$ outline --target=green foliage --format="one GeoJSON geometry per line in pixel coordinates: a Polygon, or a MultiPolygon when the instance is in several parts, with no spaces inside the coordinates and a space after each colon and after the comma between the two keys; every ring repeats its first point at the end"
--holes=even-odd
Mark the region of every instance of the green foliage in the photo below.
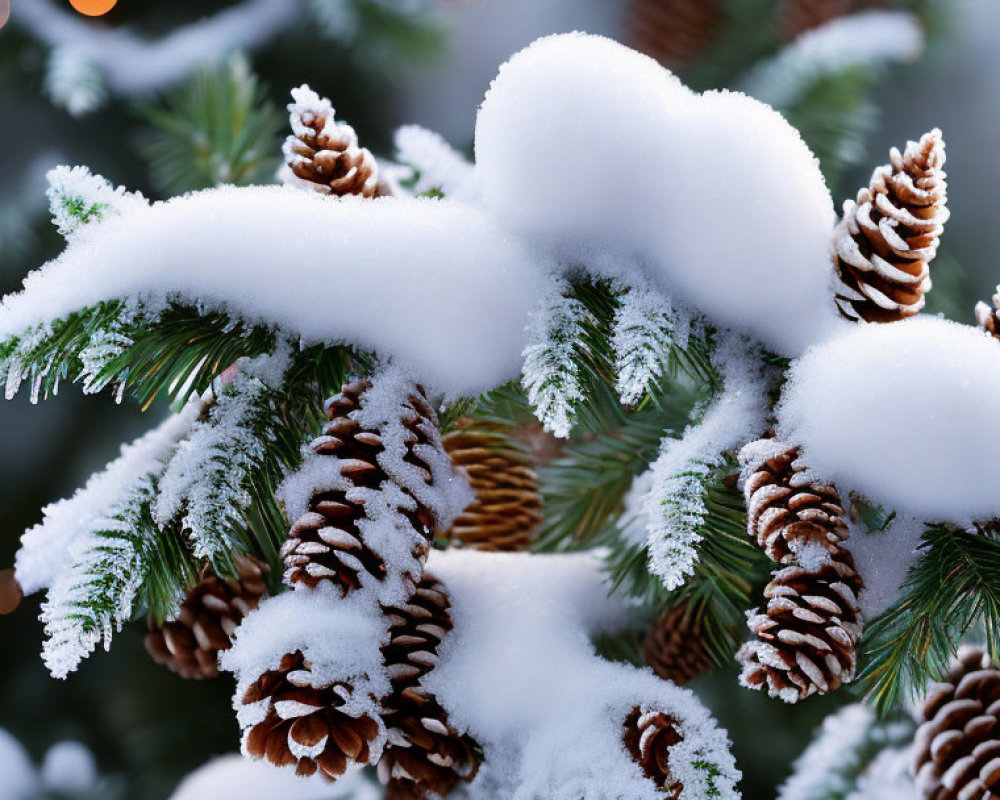
{"type": "Polygon", "coordinates": [[[140,114],[150,126],[139,137],[139,150],[149,162],[154,184],[165,196],[226,184],[244,185],[273,182],[279,162],[279,134],[285,124],[284,117],[267,97],[266,91],[242,56],[235,56],[222,66],[200,71],[158,105],[141,107],[140,114]]]}
{"type": "Polygon", "coordinates": [[[981,620],[991,657],[1000,656],[1000,539],[995,525],[976,526],[974,533],[943,525],[929,526],[921,542],[921,557],[908,576],[901,599],[869,625],[862,642],[865,648],[866,662],[860,678],[869,700],[879,712],[884,713],[900,704],[906,696],[918,694],[927,683],[940,678],[962,637],[981,620]]]}

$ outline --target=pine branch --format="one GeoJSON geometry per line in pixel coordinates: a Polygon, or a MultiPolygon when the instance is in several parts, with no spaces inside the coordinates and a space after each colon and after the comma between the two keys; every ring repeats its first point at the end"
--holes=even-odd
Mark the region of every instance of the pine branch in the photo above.
{"type": "Polygon", "coordinates": [[[266,89],[252,72],[246,59],[238,54],[221,67],[200,71],[173,93],[159,107],[145,106],[139,112],[150,125],[140,141],[140,149],[149,162],[154,184],[161,193],[168,196],[224,184],[244,185],[273,182],[280,159],[280,133],[284,125],[283,117],[268,97],[266,89]]]}
{"type": "Polygon", "coordinates": [[[919,694],[929,681],[938,680],[944,673],[963,635],[982,619],[991,658],[1000,654],[1000,539],[994,526],[978,526],[970,532],[943,525],[935,525],[928,528],[921,542],[922,556],[908,576],[901,599],[869,625],[863,640],[867,662],[860,677],[869,700],[881,714],[899,706],[905,697],[919,694]]]}

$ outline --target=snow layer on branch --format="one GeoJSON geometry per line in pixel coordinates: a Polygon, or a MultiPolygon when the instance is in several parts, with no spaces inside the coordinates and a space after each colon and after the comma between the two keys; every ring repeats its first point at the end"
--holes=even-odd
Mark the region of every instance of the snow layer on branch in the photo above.
{"type": "Polygon", "coordinates": [[[408,125],[398,129],[394,137],[398,160],[417,169],[419,176],[413,191],[417,193],[424,193],[437,188],[448,198],[459,202],[475,204],[481,202],[482,189],[474,166],[460,153],[453,148],[438,133],[416,125],[408,125]]]}
{"type": "Polygon", "coordinates": [[[89,529],[107,510],[124,502],[137,483],[146,475],[160,470],[178,442],[186,435],[197,418],[201,405],[197,400],[192,400],[181,414],[173,414],[159,426],[132,443],[122,447],[120,457],[90,478],[86,485],[71,497],[44,507],[42,522],[25,532],[15,562],[17,578],[25,593],[29,594],[50,586],[59,574],[70,567],[89,529]]]}
{"type": "Polygon", "coordinates": [[[897,516],[885,531],[868,532],[853,524],[851,536],[843,544],[851,553],[857,570],[865,583],[859,598],[864,619],[871,620],[886,610],[900,598],[902,586],[910,568],[917,560],[919,553],[917,549],[926,527],[922,521],[914,518],[897,516]]]}
{"type": "Polygon", "coordinates": [[[1000,447],[1000,343],[981,330],[937,318],[920,316],[888,325],[859,325],[811,350],[790,369],[790,379],[777,413],[780,438],[802,446],[804,458],[820,476],[837,484],[841,491],[855,491],[901,514],[960,524],[1000,515],[1000,461],[995,456],[1000,447]]]}
{"type": "Polygon", "coordinates": [[[670,750],[670,770],[685,787],[680,800],[738,797],[734,785],[738,777],[726,737],[692,694],[656,677],[649,671],[596,658],[589,637],[618,628],[625,618],[620,599],[609,597],[599,558],[589,555],[488,554],[465,551],[432,551],[427,569],[445,584],[451,597],[454,627],[440,647],[441,661],[423,682],[448,712],[451,723],[474,737],[484,748],[487,758],[469,792],[471,798],[493,800],[500,797],[521,800],[655,800],[660,794],[628,755],[622,743],[624,718],[637,705],[662,709],[677,718],[684,740],[670,750]]]}
{"type": "MultiPolygon", "coordinates": [[[[182,27],[154,41],[141,38],[126,28],[96,27],[51,0],[21,0],[11,22],[22,26],[38,39],[74,57],[77,62],[99,69],[111,90],[126,95],[151,92],[178,82],[198,66],[221,58],[233,50],[255,47],[266,42],[297,19],[296,4],[281,0],[249,0],[182,27]]],[[[91,110],[92,106],[78,108],[80,112],[91,110]]]]}
{"type": "Polygon", "coordinates": [[[107,298],[140,297],[155,305],[172,295],[254,321],[275,324],[310,341],[346,341],[399,358],[433,389],[461,395],[489,389],[518,375],[527,314],[547,283],[546,273],[529,254],[478,210],[441,200],[330,198],[280,187],[227,188],[197,193],[125,214],[80,231],[63,254],[26,279],[24,292],[6,298],[0,311],[0,338],[107,298]]]}
{"type": "MultiPolygon", "coordinates": [[[[316,685],[326,685],[339,681],[350,684],[354,691],[339,710],[351,716],[369,714],[378,719],[378,700],[387,696],[391,689],[387,671],[382,662],[380,647],[388,638],[388,621],[378,604],[365,592],[355,592],[343,599],[336,586],[321,584],[316,589],[298,589],[267,600],[245,618],[234,634],[233,647],[220,655],[220,667],[233,673],[237,684],[234,697],[234,706],[240,726],[245,731],[265,718],[270,700],[266,699],[251,705],[244,705],[242,699],[250,685],[267,671],[277,670],[284,655],[300,651],[309,663],[316,685]]],[[[384,740],[384,731],[381,740],[376,746],[373,758],[377,758],[384,740]]]]}
{"type": "Polygon", "coordinates": [[[768,372],[751,342],[740,336],[729,334],[723,336],[711,357],[722,378],[722,386],[700,421],[686,430],[680,439],[667,438],[662,442],[660,455],[650,468],[645,506],[648,529],[648,546],[650,569],[671,590],[681,586],[693,572],[698,557],[696,548],[702,537],[700,531],[708,512],[705,502],[706,483],[712,471],[723,463],[725,452],[735,449],[762,433],[767,421],[768,372]]]}
{"type": "Polygon", "coordinates": [[[911,774],[911,766],[913,755],[910,748],[906,747],[885,749],[874,759],[866,771],[858,778],[856,790],[847,795],[846,800],[906,800],[923,800],[923,794],[919,791],[911,774]]]}
{"type": "Polygon", "coordinates": [[[55,743],[45,754],[40,772],[43,783],[47,791],[68,797],[81,795],[94,788],[99,776],[95,759],[89,749],[80,742],[69,740],[55,743]]]}
{"type": "Polygon", "coordinates": [[[749,332],[783,354],[797,354],[838,325],[828,291],[830,232],[835,221],[834,207],[816,161],[798,134],[778,113],[756,100],[731,92],[692,93],[677,78],[650,59],[609,40],[579,33],[541,39],[505,63],[486,97],[477,120],[476,158],[488,210],[568,263],[591,264],[610,255],[622,256],[623,264],[638,257],[651,277],[671,296],[704,312],[718,325],[749,332]]]}
{"type": "Polygon", "coordinates": [[[306,778],[293,775],[266,762],[252,761],[238,754],[231,754],[213,759],[183,780],[169,800],[210,800],[214,798],[237,797],[242,800],[378,800],[383,795],[375,784],[364,779],[360,773],[348,773],[333,783],[318,775],[306,778]]]}
{"type": "Polygon", "coordinates": [[[871,10],[835,19],[802,35],[773,58],[755,67],[743,86],[747,93],[773,106],[786,108],[796,103],[809,86],[822,77],[857,67],[877,68],[888,63],[914,60],[922,53],[924,42],[923,28],[918,18],[909,12],[871,10]]]}

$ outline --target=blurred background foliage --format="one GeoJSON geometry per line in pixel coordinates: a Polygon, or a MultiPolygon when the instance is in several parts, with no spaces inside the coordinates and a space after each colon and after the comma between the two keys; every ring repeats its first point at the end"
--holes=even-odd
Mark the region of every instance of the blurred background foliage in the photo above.
{"type": "MultiPolygon", "coordinates": [[[[53,103],[45,88],[49,46],[16,24],[17,0],[12,23],[0,31],[0,279],[3,292],[15,290],[26,273],[60,251],[60,240],[47,219],[44,172],[57,163],[85,164],[108,179],[157,199],[223,182],[270,182],[279,161],[288,90],[305,82],[334,101],[338,118],[349,121],[370,150],[390,157],[393,130],[411,121],[435,129],[470,155],[476,106],[501,61],[539,35],[580,29],[627,41],[636,38],[634,10],[627,0],[313,0],[298,3],[294,22],[247,54],[224,54],[178,83],[152,95],[110,99],[89,113],[75,117],[53,103]]],[[[1000,125],[1000,51],[994,46],[1000,11],[996,0],[904,0],[878,3],[917,12],[929,36],[922,59],[873,74],[858,69],[813,81],[797,106],[784,111],[821,155],[837,205],[866,183],[872,167],[887,162],[889,147],[941,126],[947,143],[951,218],[934,269],[928,308],[971,323],[973,302],[991,295],[1000,272],[993,264],[991,234],[1000,198],[993,185],[1000,169],[992,156],[1000,125]]],[[[230,679],[187,683],[147,658],[136,625],[124,633],[110,654],[98,654],[65,683],[50,679],[39,658],[38,597],[27,599],[16,614],[0,618],[0,724],[23,742],[37,761],[53,742],[70,737],[86,743],[126,797],[166,798],[182,776],[215,755],[235,750],[238,732],[230,707],[230,679]]],[[[112,459],[121,443],[151,426],[162,409],[141,415],[134,406],[116,407],[108,396],[86,397],[69,387],[59,401],[32,407],[23,395],[0,407],[1,566],[11,563],[21,531],[39,521],[41,506],[74,492],[94,469],[112,459]]],[[[737,687],[735,667],[698,680],[693,685],[733,736],[747,800],[771,798],[820,718],[852,698],[848,692],[789,708],[737,687]]],[[[774,55],[790,37],[782,25],[782,0],[725,0],[713,38],[675,67],[694,88],[738,87],[754,63],[774,55]]],[[[111,13],[86,25],[133,31],[153,39],[206,15],[238,5],[224,0],[176,0],[168,4],[120,0],[111,13]]]]}

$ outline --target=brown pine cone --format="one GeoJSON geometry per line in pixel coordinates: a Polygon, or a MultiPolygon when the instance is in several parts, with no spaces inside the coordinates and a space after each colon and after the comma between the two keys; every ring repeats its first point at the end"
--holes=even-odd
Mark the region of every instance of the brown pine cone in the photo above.
{"type": "Polygon", "coordinates": [[[630,0],[626,20],[626,40],[630,46],[662,63],[682,65],[694,60],[704,52],[714,39],[721,25],[722,15],[718,0],[630,0]]]}
{"type": "Polygon", "coordinates": [[[915,739],[913,755],[913,769],[918,787],[927,800],[997,800],[1000,796],[1000,672],[992,663],[987,653],[981,647],[963,646],[943,681],[930,686],[919,718],[920,724],[915,739]]]}
{"type": "Polygon", "coordinates": [[[643,660],[659,677],[681,685],[711,670],[713,661],[706,648],[702,632],[690,607],[683,603],[666,610],[656,618],[646,634],[643,644],[643,660]]]}
{"type": "Polygon", "coordinates": [[[747,625],[756,638],[745,644],[737,654],[737,660],[742,666],[741,683],[748,688],[760,690],[766,687],[770,696],[792,703],[815,694],[826,694],[853,680],[856,666],[856,645],[862,635],[863,623],[857,596],[863,586],[849,553],[842,549],[817,567],[808,569],[798,565],[776,570],[764,592],[769,601],[765,611],[750,618],[747,625]]]}
{"type": "Polygon", "coordinates": [[[298,776],[310,776],[318,772],[332,781],[340,777],[351,763],[368,764],[377,754],[374,744],[384,729],[375,715],[350,716],[341,710],[353,694],[353,686],[343,682],[326,682],[316,679],[310,664],[299,650],[283,656],[278,670],[264,672],[245,692],[241,702],[244,706],[267,703],[265,718],[245,730],[244,750],[252,757],[266,760],[279,767],[295,765],[298,776]]]}
{"type": "Polygon", "coordinates": [[[683,785],[674,778],[669,769],[669,749],[683,740],[674,718],[664,712],[649,708],[636,706],[626,719],[624,726],[624,743],[633,760],[641,767],[645,776],[654,782],[657,788],[664,793],[665,800],[677,800],[683,790],[683,785]]]}
{"type": "Polygon", "coordinates": [[[800,457],[799,450],[770,437],[747,444],[738,455],[744,470],[744,492],[748,513],[748,532],[770,559],[780,564],[795,563],[803,548],[824,549],[832,554],[849,535],[844,508],[836,487],[816,480],[800,457]]]}
{"type": "Polygon", "coordinates": [[[7,568],[0,571],[0,615],[4,615],[12,613],[18,608],[23,598],[23,591],[17,579],[13,568],[7,568]]]}
{"type": "Polygon", "coordinates": [[[292,92],[294,101],[288,107],[293,134],[286,139],[283,149],[286,165],[283,177],[285,182],[325,194],[338,196],[357,195],[370,198],[379,195],[378,163],[368,150],[360,146],[352,126],[334,121],[334,111],[328,99],[320,97],[305,85],[292,92]]]}
{"type": "Polygon", "coordinates": [[[930,289],[929,264],[935,256],[944,224],[948,217],[945,172],[945,149],[940,130],[934,129],[923,136],[919,142],[909,142],[903,154],[893,147],[890,157],[891,163],[875,170],[869,186],[860,190],[855,201],[845,201],[843,216],[834,233],[834,262],[836,273],[835,299],[842,314],[849,319],[883,323],[897,321],[918,313],[924,306],[926,292],[930,289]]]}
{"type": "Polygon", "coordinates": [[[977,303],[975,310],[976,317],[981,327],[995,338],[1000,339],[1000,285],[997,290],[992,299],[992,306],[984,302],[977,303]]]}
{"type": "Polygon", "coordinates": [[[420,681],[438,661],[437,650],[443,638],[452,627],[449,611],[450,603],[445,587],[426,573],[407,605],[384,610],[390,619],[389,641],[382,649],[383,659],[388,668],[393,690],[384,704],[384,719],[388,734],[388,743],[378,767],[379,779],[388,786],[387,797],[425,799],[445,796],[460,780],[472,780],[479,766],[479,748],[470,737],[461,735],[450,725],[447,713],[433,696],[420,687],[420,681]]]}
{"type": "MultiPolygon", "coordinates": [[[[367,544],[360,522],[366,519],[366,490],[374,491],[387,482],[398,486],[383,468],[384,452],[381,431],[364,429],[355,418],[371,385],[371,381],[361,380],[342,386],[342,393],[326,401],[325,410],[329,421],[311,447],[316,454],[329,461],[331,476],[341,476],[345,488],[316,492],[310,500],[307,512],[295,522],[280,552],[285,564],[284,583],[293,588],[299,584],[312,587],[327,579],[338,585],[343,595],[360,587],[362,572],[381,580],[387,576],[383,555],[367,544]]],[[[406,463],[420,471],[426,484],[432,484],[432,469],[419,455],[429,448],[441,452],[437,417],[418,386],[400,409],[402,422],[406,429],[406,463]]],[[[410,593],[415,589],[432,539],[437,531],[438,523],[432,511],[414,498],[413,510],[400,509],[413,528],[400,534],[409,537],[414,563],[401,575],[410,593]]],[[[413,496],[406,487],[400,487],[405,494],[413,496]]]]}
{"type": "Polygon", "coordinates": [[[459,420],[457,429],[442,437],[442,442],[454,465],[465,470],[476,498],[456,519],[447,536],[463,546],[486,551],[521,551],[530,549],[542,520],[542,499],[539,491],[538,478],[532,467],[530,456],[511,442],[504,434],[467,419],[459,420]]]}
{"type": "Polygon", "coordinates": [[[187,594],[177,619],[156,627],[151,627],[145,638],[145,648],[153,660],[187,679],[215,678],[218,674],[218,654],[232,646],[231,635],[246,614],[255,609],[267,591],[266,576],[270,568],[263,562],[251,556],[238,555],[234,560],[238,578],[222,579],[206,564],[200,573],[198,582],[187,594]]]}
{"type": "Polygon", "coordinates": [[[807,31],[818,27],[837,18],[852,14],[862,10],[883,6],[885,3],[878,0],[784,0],[779,9],[778,26],[784,41],[792,41],[807,31]]]}

